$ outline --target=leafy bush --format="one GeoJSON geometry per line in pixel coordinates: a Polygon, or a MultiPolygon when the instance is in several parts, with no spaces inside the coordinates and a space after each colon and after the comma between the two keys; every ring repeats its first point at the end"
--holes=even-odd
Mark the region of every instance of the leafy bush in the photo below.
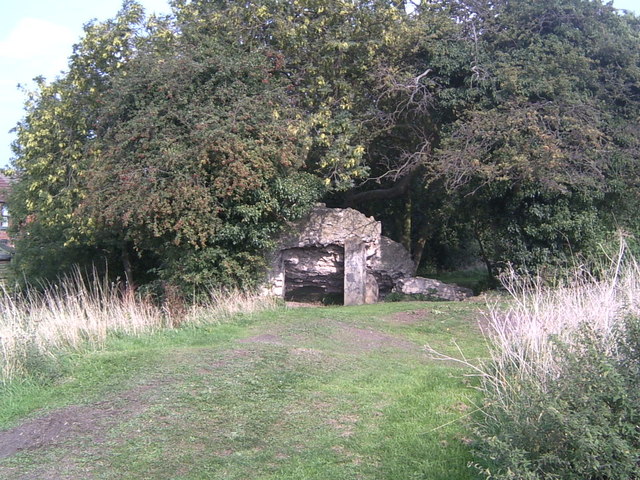
{"type": "MultiPolygon", "coordinates": [[[[486,400],[484,415],[476,431],[475,451],[485,462],[480,469],[488,478],[506,480],[524,479],[539,480],[550,478],[592,480],[632,479],[640,477],[640,389],[638,382],[640,367],[640,320],[633,316],[615,334],[615,351],[607,351],[602,348],[607,342],[603,337],[604,333],[585,326],[575,335],[575,343],[571,344],[561,341],[554,341],[554,354],[558,357],[559,370],[542,383],[533,379],[515,380],[511,387],[518,392],[506,405],[503,398],[494,397],[504,393],[496,389],[486,400]]],[[[513,372],[500,372],[508,375],[513,372]]]]}
{"type": "Polygon", "coordinates": [[[513,302],[508,312],[494,311],[488,320],[488,335],[492,343],[492,358],[483,366],[473,366],[482,378],[481,386],[485,399],[475,426],[475,452],[480,460],[476,467],[487,479],[506,480],[580,479],[585,480],[623,480],[640,478],[640,294],[640,268],[634,260],[625,260],[622,250],[608,275],[598,280],[585,275],[577,275],[573,283],[551,289],[540,279],[522,281],[513,276],[506,279],[505,286],[512,295],[513,302]]]}

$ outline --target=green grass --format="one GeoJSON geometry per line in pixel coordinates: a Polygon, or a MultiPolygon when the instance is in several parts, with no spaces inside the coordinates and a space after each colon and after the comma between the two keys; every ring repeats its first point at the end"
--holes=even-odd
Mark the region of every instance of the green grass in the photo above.
{"type": "Polygon", "coordinates": [[[288,309],[238,317],[231,324],[169,330],[137,337],[111,338],[104,349],[62,358],[57,373],[8,385],[0,394],[0,421],[5,429],[18,428],[25,419],[60,415],[81,404],[78,416],[93,416],[87,429],[78,428],[73,435],[39,448],[26,449],[0,461],[0,478],[40,478],[57,471],[56,478],[137,479],[424,479],[458,480],[475,478],[466,465],[472,460],[466,444],[466,417],[477,397],[459,366],[435,361],[421,347],[426,344],[453,354],[456,350],[453,338],[470,359],[487,353],[474,321],[479,309],[478,303],[384,303],[371,306],[288,309]]]}

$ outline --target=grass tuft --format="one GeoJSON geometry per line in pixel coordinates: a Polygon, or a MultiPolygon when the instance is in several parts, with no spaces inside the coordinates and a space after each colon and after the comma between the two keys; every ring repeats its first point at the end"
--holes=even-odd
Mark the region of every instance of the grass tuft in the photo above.
{"type": "Polygon", "coordinates": [[[501,281],[511,297],[507,310],[494,305],[490,310],[483,328],[490,349],[490,359],[479,364],[460,355],[440,354],[430,349],[437,358],[457,361],[470,368],[480,377],[480,390],[484,398],[476,420],[476,452],[481,462],[475,466],[488,479],[502,480],[559,478],[610,479],[635,478],[640,469],[636,459],[640,452],[640,436],[637,431],[640,394],[637,384],[640,362],[637,352],[640,328],[640,267],[634,258],[627,257],[624,243],[610,265],[597,279],[583,269],[577,270],[571,279],[553,287],[540,278],[522,278],[512,271],[506,272],[501,281]]]}
{"type": "Polygon", "coordinates": [[[185,307],[176,308],[177,302],[158,306],[148,298],[141,297],[117,283],[96,279],[89,281],[79,271],[54,286],[50,286],[43,291],[31,290],[24,294],[11,296],[5,291],[0,297],[0,380],[5,383],[17,378],[33,374],[40,368],[44,368],[61,353],[78,351],[87,348],[101,348],[109,335],[136,335],[164,328],[222,322],[241,312],[250,313],[275,307],[276,301],[250,293],[235,290],[211,291],[207,301],[185,307]]]}

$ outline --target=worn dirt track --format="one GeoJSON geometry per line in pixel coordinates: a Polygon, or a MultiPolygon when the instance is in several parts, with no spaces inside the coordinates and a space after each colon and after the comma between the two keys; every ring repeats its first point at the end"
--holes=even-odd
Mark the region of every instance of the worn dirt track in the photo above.
{"type": "MultiPolygon", "coordinates": [[[[131,388],[108,395],[99,402],[79,405],[72,405],[35,415],[10,429],[0,432],[0,479],[31,480],[50,479],[93,478],[91,466],[79,464],[76,460],[87,455],[93,455],[99,458],[114,443],[121,441],[117,438],[125,425],[149,409],[156,409],[163,404],[168,384],[173,388],[180,379],[165,371],[159,374],[149,376],[131,388]],[[51,458],[37,468],[24,468],[12,461],[8,463],[1,461],[18,458],[25,453],[31,461],[41,456],[51,458]]],[[[298,333],[291,335],[283,334],[280,326],[275,325],[254,331],[252,335],[235,340],[227,347],[201,357],[191,356],[189,360],[189,368],[195,372],[210,375],[213,382],[222,369],[240,368],[237,363],[255,359],[264,348],[280,348],[292,358],[298,358],[316,365],[320,370],[331,363],[331,353],[320,348],[310,347],[305,334],[298,333]]],[[[341,321],[326,319],[326,327],[330,332],[327,338],[335,350],[350,355],[364,355],[375,350],[386,349],[411,352],[422,355],[420,346],[405,339],[370,327],[361,328],[341,321]]],[[[428,312],[420,310],[395,314],[388,319],[390,323],[409,324],[425,320],[428,312]]],[[[350,436],[355,420],[347,415],[327,419],[326,423],[334,427],[344,436],[350,436]]]]}

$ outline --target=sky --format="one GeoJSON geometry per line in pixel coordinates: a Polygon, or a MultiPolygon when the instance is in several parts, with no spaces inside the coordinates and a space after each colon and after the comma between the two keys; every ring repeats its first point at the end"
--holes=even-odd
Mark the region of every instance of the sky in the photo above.
{"type": "MultiPolygon", "coordinates": [[[[33,85],[32,79],[41,75],[52,81],[61,71],[66,70],[68,58],[71,54],[73,44],[77,43],[83,33],[83,26],[93,19],[106,20],[115,16],[122,6],[122,0],[0,0],[0,94],[0,167],[8,165],[12,156],[10,145],[15,138],[14,134],[9,132],[23,116],[24,93],[17,88],[18,83],[28,87],[33,85]]],[[[169,13],[168,0],[137,0],[144,6],[147,13],[169,13]]]]}
{"type": "MultiPolygon", "coordinates": [[[[60,72],[66,69],[67,60],[72,51],[73,44],[77,42],[83,33],[82,26],[92,19],[105,20],[114,17],[121,7],[122,0],[0,0],[2,14],[0,18],[0,167],[8,165],[12,156],[10,145],[14,138],[14,134],[9,132],[23,116],[24,95],[17,87],[18,83],[27,87],[33,85],[32,78],[41,75],[50,80],[54,79],[60,72]]],[[[169,13],[168,0],[138,0],[145,8],[148,13],[169,13]]],[[[613,0],[615,8],[631,10],[640,15],[640,0],[613,0]]]]}

